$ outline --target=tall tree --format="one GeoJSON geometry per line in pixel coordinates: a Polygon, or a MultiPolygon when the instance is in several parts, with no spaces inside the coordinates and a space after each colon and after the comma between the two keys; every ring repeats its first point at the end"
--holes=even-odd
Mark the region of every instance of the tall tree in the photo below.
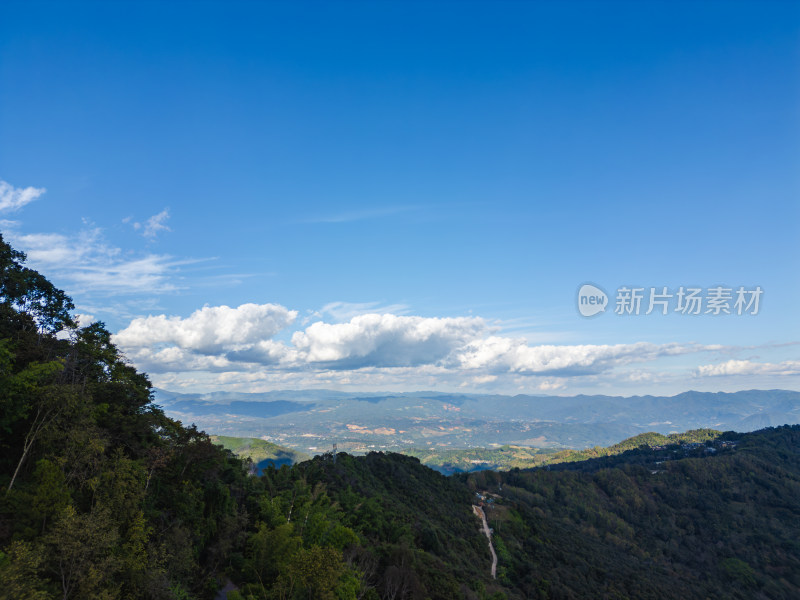
{"type": "MultiPolygon", "coordinates": [[[[28,321],[28,325],[37,327],[44,332],[54,333],[66,327],[74,327],[75,323],[70,314],[74,307],[71,299],[61,290],[57,288],[40,273],[23,265],[27,255],[16,250],[6,243],[0,233],[0,321],[17,323],[20,319],[28,321]]],[[[0,337],[5,337],[6,332],[0,331],[0,337]]]]}

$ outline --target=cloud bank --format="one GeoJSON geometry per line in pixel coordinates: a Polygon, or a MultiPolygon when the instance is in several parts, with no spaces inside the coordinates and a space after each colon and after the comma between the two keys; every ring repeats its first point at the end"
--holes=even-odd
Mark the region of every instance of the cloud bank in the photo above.
{"type": "Polygon", "coordinates": [[[276,304],[250,304],[235,307],[207,305],[186,317],[159,315],[137,318],[113,337],[115,342],[138,367],[150,373],[168,374],[174,379],[190,373],[218,374],[215,381],[268,382],[275,385],[358,384],[378,386],[404,382],[416,387],[444,382],[452,385],[493,386],[508,383],[544,391],[562,389],[568,380],[609,375],[632,363],[646,363],[681,355],[718,350],[716,346],[641,343],[608,345],[531,345],[525,339],[501,336],[480,317],[439,318],[378,313],[357,314],[345,322],[333,323],[319,319],[296,330],[298,312],[276,304]]]}
{"type": "Polygon", "coordinates": [[[530,346],[522,339],[493,336],[469,344],[458,353],[457,360],[461,366],[474,369],[486,368],[493,372],[510,372],[524,374],[574,376],[597,374],[628,363],[651,361],[663,356],[671,356],[708,349],[694,345],[638,343],[632,344],[602,345],[544,345],[530,346]]]}
{"type": "Polygon", "coordinates": [[[775,363],[754,362],[749,360],[730,360],[721,364],[703,365],[699,366],[697,370],[697,376],[713,377],[737,375],[768,375],[772,376],[777,375],[800,375],[800,361],[795,360],[791,360],[775,363]]]}

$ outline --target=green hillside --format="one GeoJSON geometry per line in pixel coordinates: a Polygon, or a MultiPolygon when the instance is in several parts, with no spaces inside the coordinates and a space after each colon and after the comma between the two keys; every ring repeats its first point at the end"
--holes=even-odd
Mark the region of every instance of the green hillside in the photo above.
{"type": "Polygon", "coordinates": [[[243,459],[251,459],[254,464],[258,465],[267,461],[273,461],[279,466],[283,464],[293,464],[312,458],[308,455],[258,438],[247,438],[211,435],[210,439],[212,443],[219,445],[243,459]]]}
{"type": "Polygon", "coordinates": [[[626,597],[637,598],[800,598],[800,426],[786,426],[747,434],[727,434],[729,441],[714,452],[690,450],[665,460],[656,450],[635,449],[614,457],[615,466],[608,468],[599,460],[574,463],[571,471],[515,470],[507,473],[483,472],[461,477],[473,491],[494,494],[487,515],[495,530],[500,562],[498,578],[508,586],[509,597],[540,598],[626,597]]]}
{"type": "Polygon", "coordinates": [[[259,489],[257,479],[248,477],[242,462],[211,442],[206,434],[165,416],[162,410],[153,404],[149,379],[129,365],[111,341],[111,335],[101,322],[78,329],[71,314],[73,302],[39,273],[24,266],[25,256],[0,239],[0,600],[98,599],[199,599],[213,597],[222,574],[244,544],[249,526],[246,500],[259,489]]]}
{"type": "Polygon", "coordinates": [[[451,474],[484,470],[509,470],[515,468],[529,468],[571,462],[582,461],[594,458],[618,455],[628,450],[643,446],[652,447],[706,442],[717,438],[722,432],[709,429],[699,429],[681,433],[663,435],[655,432],[643,433],[609,447],[595,447],[582,450],[557,450],[514,445],[505,445],[494,448],[474,448],[462,450],[412,449],[404,450],[403,454],[416,457],[424,464],[445,474],[451,474]]]}
{"type": "Polygon", "coordinates": [[[323,455],[289,469],[268,469],[262,479],[266,488],[260,504],[259,551],[246,555],[242,570],[234,575],[243,598],[262,598],[285,591],[292,563],[267,551],[278,544],[299,549],[330,542],[359,578],[362,597],[384,598],[405,589],[406,598],[510,598],[794,598],[800,589],[800,425],[745,434],[728,433],[708,444],[690,441],[715,435],[695,432],[667,439],[673,445],[650,447],[635,440],[621,443],[628,450],[579,462],[559,463],[567,470],[517,469],[507,472],[486,471],[446,478],[405,455],[374,453],[359,457],[323,455]],[[489,577],[490,554],[470,508],[474,502],[484,503],[499,558],[497,580],[489,577]],[[262,585],[274,591],[262,595],[262,585]]]}

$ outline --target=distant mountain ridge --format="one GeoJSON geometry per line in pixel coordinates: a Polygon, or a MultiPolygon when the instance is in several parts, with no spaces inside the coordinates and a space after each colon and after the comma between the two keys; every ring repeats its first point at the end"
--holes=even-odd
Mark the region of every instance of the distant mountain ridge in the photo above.
{"type": "Polygon", "coordinates": [[[154,400],[171,416],[216,434],[240,437],[266,437],[269,441],[312,454],[328,451],[335,442],[340,449],[358,453],[374,450],[402,450],[413,447],[422,448],[459,449],[510,444],[529,447],[578,449],[610,445],[620,440],[650,431],[664,434],[695,429],[750,431],[764,427],[800,423],[800,392],[787,390],[749,390],[730,393],[689,391],[673,396],[637,396],[627,397],[596,395],[561,396],[454,394],[427,391],[399,393],[353,393],[325,390],[290,390],[261,393],[220,392],[204,394],[184,394],[157,389],[154,400]]]}

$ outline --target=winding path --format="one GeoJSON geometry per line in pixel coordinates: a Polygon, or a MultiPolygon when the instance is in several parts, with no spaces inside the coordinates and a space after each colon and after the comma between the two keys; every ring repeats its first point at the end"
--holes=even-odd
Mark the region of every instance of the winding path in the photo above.
{"type": "Polygon", "coordinates": [[[491,532],[488,525],[484,511],[480,506],[474,505],[472,506],[474,514],[482,519],[482,530],[489,542],[489,547],[492,557],[491,574],[494,580],[496,578],[497,557],[491,539],[491,532]]]}

